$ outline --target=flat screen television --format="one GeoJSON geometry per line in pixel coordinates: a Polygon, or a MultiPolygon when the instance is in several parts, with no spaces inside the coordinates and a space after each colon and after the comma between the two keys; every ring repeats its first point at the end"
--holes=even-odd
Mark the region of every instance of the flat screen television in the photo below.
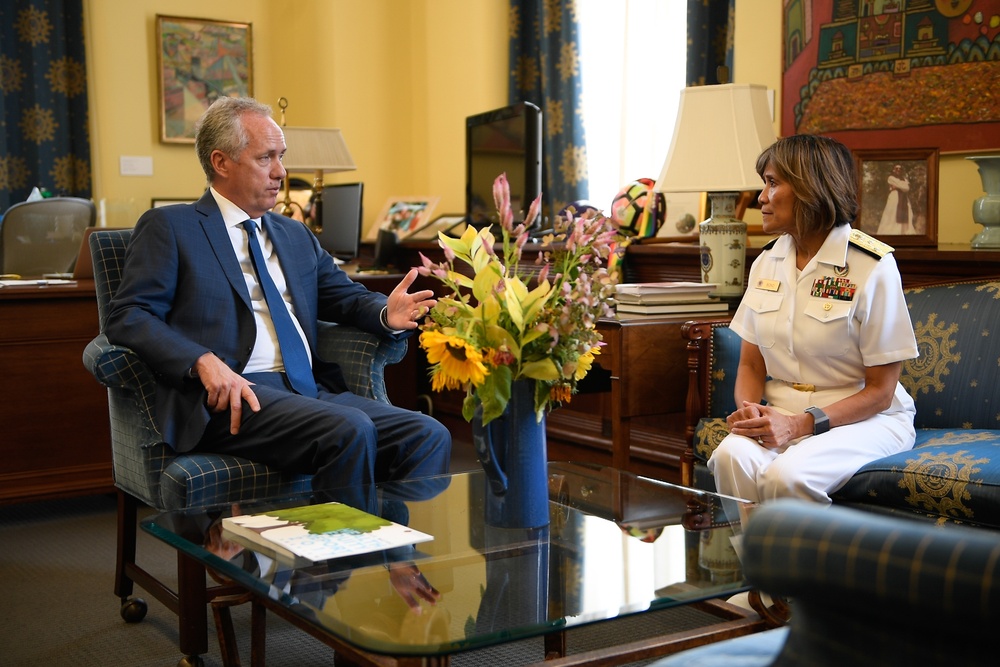
{"type": "Polygon", "coordinates": [[[522,222],[531,203],[540,193],[542,174],[542,113],[538,107],[528,102],[522,102],[513,105],[468,117],[466,123],[466,219],[469,224],[478,227],[499,223],[492,192],[494,180],[502,173],[507,173],[515,222],[522,222]]]}
{"type": "Polygon", "coordinates": [[[322,220],[321,230],[317,234],[321,246],[334,257],[341,260],[351,260],[358,256],[362,225],[363,203],[363,183],[330,184],[323,187],[321,212],[322,220]]]}

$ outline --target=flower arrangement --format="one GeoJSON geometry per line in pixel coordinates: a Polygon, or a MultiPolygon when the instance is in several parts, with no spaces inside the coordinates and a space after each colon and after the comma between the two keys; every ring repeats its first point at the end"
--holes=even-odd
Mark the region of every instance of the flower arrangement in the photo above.
{"type": "Polygon", "coordinates": [[[543,237],[534,267],[521,267],[521,258],[530,237],[527,231],[539,214],[540,196],[531,204],[524,223],[514,226],[507,175],[502,174],[494,181],[493,192],[501,228],[502,257],[494,251],[497,240],[489,228],[477,229],[469,227],[459,239],[439,234],[439,243],[445,252],[445,261],[437,265],[421,254],[420,274],[439,279],[449,293],[440,298],[421,326],[420,345],[427,353],[433,390],[466,389],[462,416],[470,422],[481,405],[483,425],[504,414],[515,380],[535,380],[534,407],[538,421],[554,405],[570,401],[579,381],[587,375],[602,344],[596,325],[598,318],[613,315],[614,279],[606,267],[619,235],[610,220],[596,212],[575,216],[572,212],[555,221],[553,232],[543,237]],[[467,272],[455,269],[458,262],[467,272]]]}

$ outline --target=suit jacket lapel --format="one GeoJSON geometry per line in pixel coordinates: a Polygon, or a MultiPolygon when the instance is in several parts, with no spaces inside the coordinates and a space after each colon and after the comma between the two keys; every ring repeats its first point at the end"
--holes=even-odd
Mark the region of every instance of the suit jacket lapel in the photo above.
{"type": "Polygon", "coordinates": [[[195,204],[195,208],[202,216],[201,225],[226,278],[234,289],[240,296],[247,308],[252,310],[252,305],[244,276],[238,261],[224,220],[216,202],[210,191],[206,191],[205,195],[195,204]]]}

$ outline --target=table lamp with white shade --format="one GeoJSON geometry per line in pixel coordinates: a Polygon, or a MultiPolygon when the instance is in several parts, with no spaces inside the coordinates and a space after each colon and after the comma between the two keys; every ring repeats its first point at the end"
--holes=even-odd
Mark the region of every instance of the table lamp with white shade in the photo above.
{"type": "Polygon", "coordinates": [[[700,235],[702,282],[718,284],[713,294],[722,297],[739,298],[743,295],[747,236],[745,223],[734,217],[739,192],[760,190],[763,184],[755,169],[758,155],[775,141],[766,87],[753,84],[723,84],[691,87],[682,90],[673,138],[659,178],[654,188],[658,192],[707,192],[711,203],[711,217],[699,224],[700,235]]]}
{"type": "MultiPolygon", "coordinates": [[[[287,100],[282,97],[279,101],[286,149],[283,164],[287,173],[311,171],[315,173],[312,194],[312,229],[318,233],[322,226],[322,193],[324,185],[324,173],[355,170],[356,166],[339,129],[334,128],[300,127],[285,126],[284,112],[287,107],[287,100]]],[[[290,180],[286,175],[283,200],[276,209],[283,215],[291,216],[297,203],[293,202],[290,193],[290,180]]],[[[303,220],[307,220],[303,211],[303,220]]]]}

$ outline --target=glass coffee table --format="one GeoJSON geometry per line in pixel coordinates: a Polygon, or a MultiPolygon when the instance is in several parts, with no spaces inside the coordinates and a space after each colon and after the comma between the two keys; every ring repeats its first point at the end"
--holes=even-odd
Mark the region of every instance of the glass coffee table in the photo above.
{"type": "Polygon", "coordinates": [[[143,529],[247,592],[254,606],[252,663],[262,665],[265,608],[333,647],[338,665],[447,665],[451,655],[543,635],[545,651],[537,659],[553,665],[583,664],[615,657],[620,662],[643,659],[765,629],[769,624],[756,613],[724,602],[726,598],[746,590],[737,555],[741,500],[645,478],[607,467],[553,461],[549,464],[550,524],[525,530],[486,524],[485,499],[490,490],[482,470],[378,486],[383,516],[433,536],[433,540],[402,548],[316,563],[292,559],[222,534],[221,518],[307,504],[309,497],[271,499],[205,510],[161,513],[141,523],[143,529]],[[566,656],[566,630],[691,604],[712,619],[706,626],[566,656]],[[433,604],[419,596],[430,585],[440,594],[433,604]]]}

